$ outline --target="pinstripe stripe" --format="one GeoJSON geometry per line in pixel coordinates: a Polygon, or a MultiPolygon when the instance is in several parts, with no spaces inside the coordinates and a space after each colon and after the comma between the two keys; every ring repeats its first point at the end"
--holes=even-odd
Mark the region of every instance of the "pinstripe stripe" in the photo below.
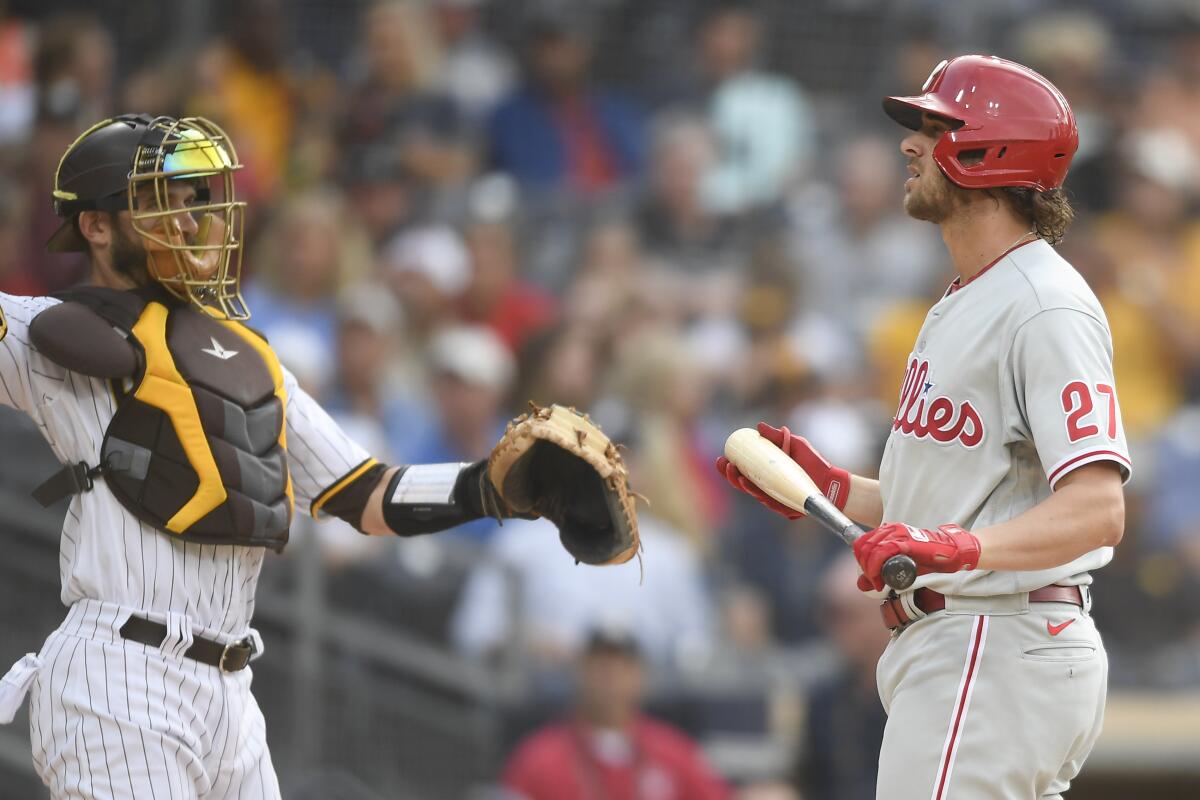
{"type": "MultiPolygon", "coordinates": [[[[105,694],[105,710],[110,718],[117,718],[112,706],[110,691],[113,684],[109,676],[108,665],[108,649],[103,644],[99,644],[104,676],[105,694]]],[[[136,796],[136,792],[133,785],[132,774],[128,753],[125,743],[123,726],[118,723],[114,726],[121,745],[123,759],[121,763],[124,767],[127,780],[129,784],[131,797],[136,796]]],[[[128,682],[126,673],[125,678],[126,691],[125,696],[128,712],[128,682]]],[[[130,719],[127,713],[126,719],[130,719]]]]}
{"type": "MultiPolygon", "coordinates": [[[[83,717],[85,731],[87,722],[93,722],[96,727],[104,757],[104,767],[108,782],[107,787],[109,791],[113,791],[114,784],[112,778],[110,765],[112,761],[108,751],[104,728],[95,716],[83,717]]],[[[90,709],[96,710],[96,700],[93,694],[91,682],[91,670],[88,665],[88,646],[84,643],[83,650],[83,667],[88,697],[88,705],[90,709]]],[[[89,753],[90,748],[85,747],[85,753],[89,753]]],[[[89,760],[89,772],[91,769],[89,760]]],[[[108,713],[106,708],[104,713],[108,713]]]]}
{"type": "Polygon", "coordinates": [[[244,774],[244,769],[240,770],[236,768],[238,756],[243,749],[235,746],[233,750],[234,764],[229,763],[228,754],[230,746],[238,744],[240,737],[240,730],[234,730],[235,715],[228,710],[229,699],[227,686],[222,685],[222,718],[225,722],[225,731],[222,737],[220,733],[220,720],[214,732],[214,741],[220,739],[222,743],[221,753],[217,763],[223,764],[230,764],[232,768],[225,770],[214,779],[212,793],[219,796],[217,790],[223,777],[227,787],[231,786],[235,773],[244,774]]]}
{"type": "MultiPolygon", "coordinates": [[[[173,771],[168,760],[164,744],[167,732],[171,730],[168,722],[163,726],[164,730],[158,739],[160,753],[168,786],[168,797],[177,797],[172,779],[173,771]]],[[[149,658],[143,658],[143,686],[145,690],[146,715],[149,720],[151,716],[151,705],[149,667],[149,658]]],[[[144,728],[141,732],[142,736],[143,751],[147,766],[147,773],[150,774],[152,770],[145,742],[145,733],[144,728]]],[[[126,649],[126,668],[128,674],[128,649],[126,649]]],[[[166,712],[165,702],[162,710],[166,712]]]]}

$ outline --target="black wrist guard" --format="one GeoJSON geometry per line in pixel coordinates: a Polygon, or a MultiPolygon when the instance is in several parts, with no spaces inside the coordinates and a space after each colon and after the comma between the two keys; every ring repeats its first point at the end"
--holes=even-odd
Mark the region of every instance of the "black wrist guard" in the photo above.
{"type": "Polygon", "coordinates": [[[395,534],[406,537],[436,532],[487,516],[504,517],[503,508],[494,489],[486,477],[486,460],[471,464],[459,463],[402,466],[390,480],[383,498],[384,521],[395,534]]]}

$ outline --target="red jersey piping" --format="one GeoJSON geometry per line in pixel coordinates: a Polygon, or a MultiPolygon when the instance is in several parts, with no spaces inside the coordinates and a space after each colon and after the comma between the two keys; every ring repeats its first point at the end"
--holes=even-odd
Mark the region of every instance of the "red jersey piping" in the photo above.
{"type": "Polygon", "coordinates": [[[1005,251],[965,282],[961,282],[961,276],[953,280],[945,293],[944,297],[949,295],[973,282],[996,265],[1014,251],[1029,244],[1041,241],[1040,237],[1034,239],[1016,244],[1005,251]]]}

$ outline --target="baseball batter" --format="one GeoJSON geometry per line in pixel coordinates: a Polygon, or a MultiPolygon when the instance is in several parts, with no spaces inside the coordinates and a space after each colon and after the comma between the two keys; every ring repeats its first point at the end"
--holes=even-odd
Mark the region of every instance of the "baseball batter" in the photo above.
{"type": "MultiPolygon", "coordinates": [[[[1103,310],[1081,276],[1050,247],[1063,236],[1072,214],[1061,188],[1078,139],[1068,102],[1045,78],[1019,64],[972,54],[938,64],[919,96],[885,98],[884,111],[911,131],[900,146],[909,166],[903,206],[912,217],[938,224],[959,276],[928,313],[909,358],[877,483],[830,466],[804,439],[763,424],[759,430],[784,448],[851,517],[878,526],[855,543],[863,590],[882,590],[881,565],[902,552],[916,560],[919,576],[913,588],[882,602],[884,622],[894,633],[876,671],[880,696],[889,716],[880,757],[877,797],[903,800],[1058,798],[1081,768],[1101,729],[1108,667],[1103,644],[1089,615],[1091,572],[1108,563],[1124,529],[1123,483],[1131,472],[1113,376],[1110,334],[1103,310]]],[[[735,485],[763,500],[763,495],[724,460],[718,466],[735,485]]]]}
{"type": "MultiPolygon", "coordinates": [[[[542,476],[534,491],[513,479],[498,491],[485,463],[386,467],[349,439],[280,364],[268,343],[246,325],[238,278],[243,204],[234,197],[233,173],[241,166],[228,136],[207,119],[124,115],[95,124],[67,148],[54,177],[53,198],[63,224],[49,242],[49,249],[85,251],[92,267],[89,285],[53,297],[23,298],[0,294],[0,401],[32,417],[64,467],[34,493],[44,503],[71,497],[60,543],[61,597],[69,613],[38,654],[28,654],[0,681],[0,721],[8,722],[29,693],[33,762],[54,798],[160,798],[279,797],[279,792],[247,666],[264,648],[251,624],[256,586],[265,551],[284,548],[295,504],[314,515],[334,515],[366,533],[412,535],[437,531],[483,516],[514,514],[510,489],[525,489],[521,514],[534,517],[554,482],[542,476]]],[[[626,560],[636,549],[636,521],[629,510],[633,541],[612,542],[607,519],[565,499],[550,505],[571,508],[580,530],[552,514],[566,546],[590,564],[626,560]]],[[[528,423],[569,429],[560,438],[603,450],[608,440],[557,406],[528,423]]],[[[554,469],[574,486],[586,485],[577,462],[557,456],[554,469]]],[[[501,442],[508,463],[517,463],[526,452],[509,432],[501,442]]],[[[603,462],[612,487],[625,475],[617,455],[603,462]]],[[[521,461],[522,475],[538,468],[521,461]]]]}

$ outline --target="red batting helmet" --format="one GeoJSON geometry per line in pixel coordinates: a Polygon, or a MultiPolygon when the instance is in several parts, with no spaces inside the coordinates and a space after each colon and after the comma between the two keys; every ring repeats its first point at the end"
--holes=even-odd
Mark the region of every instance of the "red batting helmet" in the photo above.
{"type": "Polygon", "coordinates": [[[931,155],[952,183],[970,189],[1008,186],[1032,188],[1043,192],[1061,186],[1079,142],[1075,118],[1063,94],[1043,76],[1022,65],[993,56],[967,55],[941,62],[930,75],[918,96],[884,98],[882,107],[892,118],[909,129],[920,130],[922,111],[948,118],[960,124],[939,138],[931,155]],[[983,157],[965,164],[960,160],[964,152],[983,157]]]}

